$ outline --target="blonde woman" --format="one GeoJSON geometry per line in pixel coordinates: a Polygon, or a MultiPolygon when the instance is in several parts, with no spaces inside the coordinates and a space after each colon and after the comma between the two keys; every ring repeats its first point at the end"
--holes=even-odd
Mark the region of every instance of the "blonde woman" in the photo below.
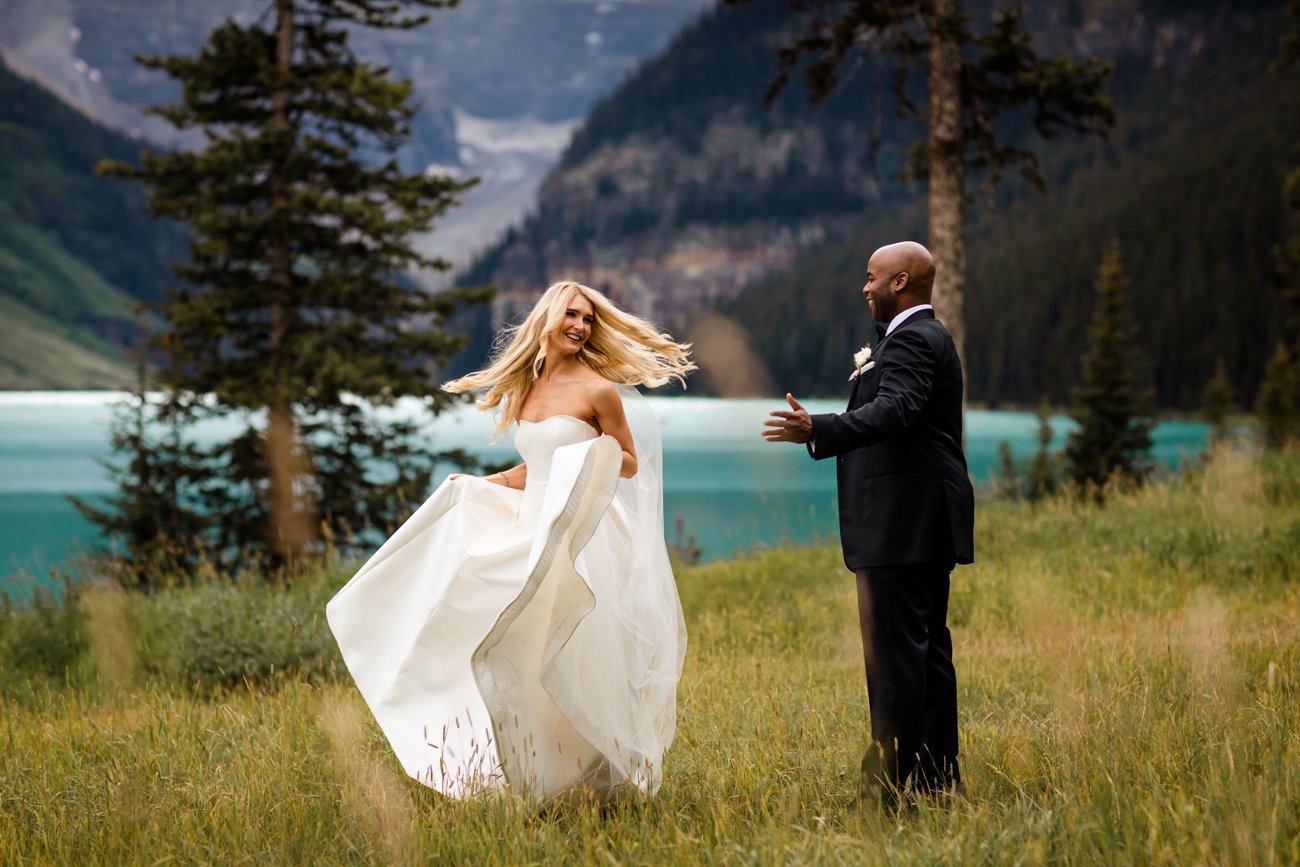
{"type": "Polygon", "coordinates": [[[661,782],[663,755],[675,732],[675,690],[685,652],[685,628],[664,542],[660,448],[655,418],[633,386],[659,387],[694,370],[688,349],[582,284],[561,281],[545,292],[521,325],[505,333],[488,368],[443,385],[447,391],[479,393],[478,408],[497,411],[494,437],[514,427],[521,464],[486,477],[452,475],[330,601],[326,612],[348,668],[409,775],[447,795],[461,797],[508,787],[538,801],[584,792],[607,799],[626,793],[654,794],[661,782]]]}

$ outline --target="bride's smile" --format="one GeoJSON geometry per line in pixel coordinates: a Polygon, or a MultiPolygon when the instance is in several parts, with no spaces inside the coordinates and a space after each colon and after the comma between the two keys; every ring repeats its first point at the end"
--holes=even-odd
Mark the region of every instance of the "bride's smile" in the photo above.
{"type": "Polygon", "coordinates": [[[579,293],[575,293],[566,310],[561,328],[553,335],[552,340],[561,351],[574,354],[581,350],[589,338],[594,324],[595,311],[590,301],[579,293]]]}

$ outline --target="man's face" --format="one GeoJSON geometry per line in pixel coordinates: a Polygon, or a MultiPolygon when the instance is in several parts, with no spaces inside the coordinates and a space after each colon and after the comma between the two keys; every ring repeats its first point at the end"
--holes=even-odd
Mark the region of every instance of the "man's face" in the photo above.
{"type": "Polygon", "coordinates": [[[896,314],[898,309],[898,297],[895,291],[895,279],[901,272],[883,257],[874,254],[868,264],[867,282],[862,290],[874,318],[877,322],[888,324],[896,314]]]}

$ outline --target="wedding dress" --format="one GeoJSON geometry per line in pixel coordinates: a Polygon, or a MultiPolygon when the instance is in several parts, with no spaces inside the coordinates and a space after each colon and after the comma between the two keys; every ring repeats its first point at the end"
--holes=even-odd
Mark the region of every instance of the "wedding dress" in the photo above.
{"type": "Polygon", "coordinates": [[[514,442],[528,469],[523,492],[467,476],[444,482],[327,604],[327,617],[348,668],[408,775],[447,795],[464,797],[509,786],[539,800],[583,790],[608,798],[627,790],[653,795],[661,782],[663,755],[675,733],[675,694],[685,652],[685,627],[663,537],[660,443],[650,406],[633,388],[621,389],[638,456],[638,474],[620,480],[622,453],[618,442],[572,416],[553,416],[537,423],[520,422],[514,442]]]}

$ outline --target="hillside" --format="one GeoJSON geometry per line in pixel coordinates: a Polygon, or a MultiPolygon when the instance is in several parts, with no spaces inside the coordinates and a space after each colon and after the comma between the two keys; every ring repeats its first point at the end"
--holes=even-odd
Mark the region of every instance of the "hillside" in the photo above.
{"type": "MultiPolygon", "coordinates": [[[[1195,13],[1176,16],[1166,25],[1182,33],[1170,50],[1186,49],[1188,62],[1155,66],[1148,57],[1121,54],[1111,90],[1119,110],[1119,123],[1106,142],[1059,142],[1042,151],[1052,193],[1046,198],[1013,183],[972,207],[968,254],[968,374],[973,399],[992,405],[1066,400],[1077,379],[1100,254],[1111,237],[1121,240],[1148,378],[1162,406],[1194,410],[1218,355],[1223,355],[1240,394],[1251,400],[1280,327],[1280,297],[1274,288],[1271,249],[1282,227],[1281,180],[1300,135],[1300,77],[1271,74],[1269,64],[1277,29],[1273,11],[1260,14],[1195,13]]],[[[845,237],[811,250],[784,273],[756,283],[724,307],[761,348],[775,381],[802,394],[839,394],[845,358],[860,344],[864,310],[859,293],[866,258],[875,246],[901,236],[924,237],[924,214],[918,207],[871,215],[845,237]]]]}
{"type": "Polygon", "coordinates": [[[108,387],[128,382],[131,374],[120,347],[133,341],[136,328],[131,302],[158,298],[171,279],[167,265],[183,251],[184,237],[177,228],[154,222],[147,215],[144,191],[133,185],[94,176],[93,167],[101,158],[135,159],[139,144],[98,125],[0,63],[0,388],[108,387]]]}
{"type": "MultiPolygon", "coordinates": [[[[423,252],[463,264],[526,212],[543,177],[553,167],[575,124],[642,58],[655,53],[710,0],[475,0],[433,12],[426,26],[397,32],[355,28],[351,38],[359,55],[411,80],[421,107],[401,159],[408,172],[441,166],[483,179],[456,208],[439,221],[436,231],[416,240],[423,252]]],[[[180,88],[166,76],[135,64],[134,54],[193,54],[214,28],[229,17],[246,26],[264,18],[266,5],[239,0],[182,3],[171,0],[56,0],[0,0],[0,56],[99,122],[168,147],[197,145],[193,132],[181,137],[160,118],[142,116],[140,108],[175,100],[180,88]]],[[[444,276],[432,272],[419,277],[430,288],[445,285],[444,276]]]]}
{"type": "MultiPolygon", "coordinates": [[[[820,111],[808,108],[797,85],[768,113],[761,104],[787,15],[780,0],[719,9],[697,23],[596,108],[541,191],[535,214],[481,259],[465,278],[502,286],[496,321],[509,317],[549,278],[569,275],[604,288],[613,296],[680,329],[698,310],[718,306],[747,329],[774,382],[806,394],[840,394],[845,359],[860,343],[866,312],[857,293],[866,257],[875,245],[904,236],[923,239],[922,188],[897,182],[904,147],[917,133],[875,98],[869,63],[820,111]],[[873,129],[880,129],[874,164],[871,158],[873,129]]],[[[1125,245],[1157,396],[1164,406],[1192,406],[1218,352],[1250,395],[1273,337],[1278,305],[1270,283],[1269,249],[1279,235],[1281,174],[1300,131],[1300,89],[1295,76],[1279,77],[1268,70],[1280,22],[1280,3],[1145,4],[1095,1],[1072,4],[1031,4],[1027,17],[1044,50],[1094,54],[1117,64],[1110,89],[1121,119],[1108,142],[1054,142],[1042,152],[1052,194],[1045,199],[1013,183],[972,207],[969,315],[971,394],[977,401],[1032,403],[1045,395],[1062,400],[1074,382],[1097,260],[1105,240],[1118,235],[1125,245]]]]}
{"type": "Polygon", "coordinates": [[[853,222],[864,209],[898,195],[897,187],[879,180],[896,175],[906,131],[892,123],[879,148],[879,173],[869,167],[869,143],[861,132],[870,119],[866,79],[857,80],[818,111],[807,106],[801,87],[793,87],[769,113],[762,102],[773,64],[774,36],[787,22],[784,0],[762,0],[740,9],[720,5],[681,33],[664,52],[646,63],[594,109],[539,192],[536,211],[465,274],[468,282],[493,281],[500,285],[500,315],[510,316],[551,276],[574,275],[665,321],[675,321],[716,299],[731,297],[758,277],[788,264],[799,250],[825,238],[829,229],[853,222]]]}

